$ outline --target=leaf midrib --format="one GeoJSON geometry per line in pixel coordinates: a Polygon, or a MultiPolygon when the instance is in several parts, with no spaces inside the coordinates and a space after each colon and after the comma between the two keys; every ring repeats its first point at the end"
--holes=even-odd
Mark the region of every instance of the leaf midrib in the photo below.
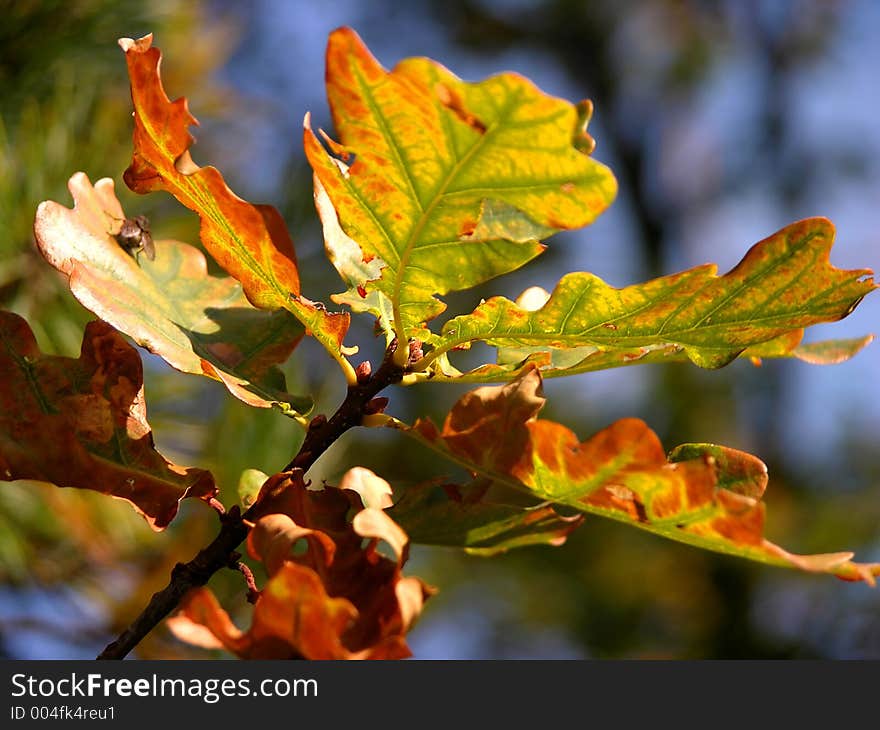
{"type": "MultiPolygon", "coordinates": [[[[744,280],[700,317],[696,324],[685,328],[668,330],[666,325],[701,292],[725,277],[718,277],[710,280],[690,296],[665,319],[656,332],[646,336],[658,343],[667,342],[689,344],[682,338],[688,334],[715,329],[772,322],[776,320],[811,315],[810,311],[804,307],[778,314],[763,316],[751,316],[747,319],[732,318],[720,323],[701,325],[726,304],[744,291],[754,288],[755,284],[765,278],[780,265],[790,260],[820,233],[812,232],[799,241],[797,249],[787,256],[777,258],[768,265],[744,280]]],[[[504,334],[495,334],[504,313],[499,309],[495,323],[478,336],[464,335],[448,339],[430,353],[435,356],[447,352],[456,346],[471,341],[504,338],[504,334]]],[[[565,336],[564,327],[575,308],[592,286],[585,287],[564,317],[558,331],[546,333],[521,333],[508,335],[507,338],[524,342],[557,339],[565,336]]],[[[618,316],[604,320],[576,334],[581,337],[586,336],[608,324],[633,316],[657,304],[660,299],[654,296],[641,305],[618,316]]],[[[794,285],[800,275],[816,258],[815,253],[784,285],[774,292],[774,296],[794,285]]],[[[813,294],[807,304],[840,287],[836,282],[831,286],[813,294]]],[[[609,334],[608,338],[598,338],[572,347],[606,342],[614,337],[609,334]]],[[[708,349],[730,349],[722,345],[696,345],[708,349]]],[[[624,344],[628,337],[619,334],[616,338],[623,346],[633,346],[624,344]]],[[[664,292],[663,298],[670,298],[674,293],[674,288],[672,292],[664,292]]],[[[639,338],[645,335],[631,335],[630,338],[639,338]]],[[[683,279],[675,288],[687,282],[683,279]]]]}
{"type": "Polygon", "coordinates": [[[290,293],[269,273],[261,265],[228,222],[216,203],[216,199],[206,189],[195,176],[207,168],[200,167],[191,174],[185,174],[179,171],[176,166],[177,159],[168,152],[168,147],[162,143],[162,137],[158,129],[151,122],[150,116],[144,113],[142,105],[135,101],[137,116],[159,154],[165,158],[177,175],[177,179],[169,179],[151,162],[149,163],[167,183],[183,189],[197,206],[194,210],[196,214],[213,222],[218,231],[225,234],[239,260],[244,262],[253,275],[278,294],[280,299],[285,303],[290,293]]]}
{"type": "MultiPolygon", "coordinates": [[[[395,332],[400,342],[407,342],[407,333],[402,317],[400,295],[412,255],[429,220],[444,197],[449,186],[486,144],[486,142],[506,116],[512,104],[510,98],[498,115],[482,134],[477,138],[464,155],[456,160],[433,193],[429,203],[426,207],[417,193],[408,165],[404,164],[403,155],[380,107],[373,96],[372,87],[364,82],[362,74],[356,69],[355,74],[362,93],[399,167],[403,172],[412,198],[417,204],[421,212],[402,247],[398,252],[399,256],[392,286],[392,310],[395,332]]],[[[447,128],[445,131],[451,154],[458,156],[447,128]]],[[[438,110],[441,115],[445,112],[438,110]]]]}

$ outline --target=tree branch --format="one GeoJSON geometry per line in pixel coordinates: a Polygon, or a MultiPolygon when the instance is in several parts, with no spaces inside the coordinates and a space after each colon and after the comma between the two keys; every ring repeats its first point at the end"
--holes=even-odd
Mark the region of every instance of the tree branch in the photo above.
{"type": "Polygon", "coordinates": [[[219,534],[210,545],[203,549],[188,564],[178,563],[172,571],[169,585],[153,595],[148,605],[127,629],[101,652],[96,659],[122,659],[157,625],[176,607],[187,592],[195,587],[205,585],[213,574],[228,565],[235,550],[248,535],[249,530],[238,507],[234,506],[223,519],[223,524],[219,534]]]}
{"type": "Polygon", "coordinates": [[[358,384],[349,387],[346,398],[329,420],[320,415],[313,419],[299,452],[283,471],[289,472],[296,468],[307,471],[318,458],[348,429],[361,424],[364,415],[380,412],[384,407],[384,403],[371,404],[375,396],[387,386],[400,381],[405,370],[394,364],[393,354],[396,349],[395,340],[387,350],[381,367],[371,375],[358,374],[358,384]]]}
{"type": "MultiPolygon", "coordinates": [[[[237,505],[221,516],[222,527],[214,541],[202,550],[188,563],[178,563],[172,571],[169,585],[153,595],[148,605],[124,632],[104,649],[96,659],[122,659],[156,626],[175,609],[186,594],[193,588],[205,585],[215,572],[227,567],[236,567],[239,556],[235,551],[246,538],[250,529],[250,509],[242,514],[237,505]]],[[[365,415],[381,412],[387,401],[375,398],[376,394],[389,385],[400,381],[405,371],[394,363],[393,354],[397,347],[392,343],[387,350],[381,367],[371,376],[368,368],[359,368],[358,382],[348,388],[346,397],[329,420],[321,414],[312,419],[304,441],[297,454],[282,472],[301,469],[305,472],[346,431],[361,424],[365,415]]]]}

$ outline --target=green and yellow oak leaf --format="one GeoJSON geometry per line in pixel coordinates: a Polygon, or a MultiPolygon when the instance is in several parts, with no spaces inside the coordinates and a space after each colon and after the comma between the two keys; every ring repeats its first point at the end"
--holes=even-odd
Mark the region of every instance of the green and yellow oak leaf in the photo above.
{"type": "Polygon", "coordinates": [[[287,310],[267,311],[254,308],[243,295],[241,285],[231,277],[208,276],[205,256],[196,248],[176,241],[164,240],[156,242],[155,260],[128,255],[115,239],[126,215],[114,193],[113,180],[104,178],[92,186],[85,173],[76,173],[68,183],[75,204],[72,210],[52,201],[41,202],[36,215],[34,230],[39,249],[48,262],[67,276],[72,293],[84,306],[180,371],[208,376],[221,381],[238,399],[257,407],[274,406],[291,415],[308,412],[312,400],[285,392],[285,378],[278,366],[287,359],[302,336],[303,327],[287,310]]]}
{"type": "Polygon", "coordinates": [[[522,266],[543,251],[540,240],[558,231],[586,226],[608,207],[616,193],[616,181],[608,169],[588,156],[594,145],[585,128],[592,110],[588,101],[577,105],[546,95],[521,76],[506,72],[477,83],[466,83],[435,62],[422,58],[405,59],[389,72],[378,63],[351,28],[341,28],[330,35],[327,53],[327,90],[338,142],[324,135],[325,147],[311,130],[307,116],[304,140],[306,153],[316,176],[316,192],[328,253],[350,290],[337,299],[371,312],[402,342],[422,335],[424,324],[446,308],[434,295],[465,289],[522,266]]]}
{"type": "Polygon", "coordinates": [[[439,379],[457,378],[476,381],[506,379],[534,363],[549,377],[644,362],[688,360],[702,367],[719,368],[741,355],[752,357],[796,357],[812,362],[838,362],[860,350],[871,338],[798,346],[805,326],[838,320],[851,313],[863,297],[875,289],[870,270],[839,270],[828,262],[835,230],[829,220],[815,217],[788,226],[753,246],[736,268],[719,277],[713,264],[620,289],[613,288],[593,274],[580,272],[565,275],[551,294],[532,287],[516,303],[498,296],[481,303],[472,313],[448,320],[440,334],[429,339],[432,349],[418,366],[439,379]],[[482,341],[498,348],[498,362],[461,375],[448,361],[448,352],[468,347],[473,341],[482,341]]]}
{"type": "Polygon", "coordinates": [[[667,457],[657,436],[641,420],[629,418],[618,421],[582,443],[566,426],[536,417],[544,402],[539,371],[532,367],[512,382],[500,387],[482,386],[460,398],[449,414],[441,430],[428,420],[419,420],[406,432],[479,475],[526,492],[540,499],[587,513],[611,518],[690,545],[774,565],[832,574],[846,580],[863,580],[873,584],[880,573],[880,564],[854,564],[851,552],[816,555],[795,555],[764,539],[765,508],[761,500],[767,481],[767,469],[761,461],[745,452],[708,444],[689,444],[678,447],[667,457]]]}
{"type": "Polygon", "coordinates": [[[166,460],[155,448],[146,415],[142,366],[138,353],[108,324],[95,320],[86,326],[80,358],[76,359],[41,354],[29,326],[19,315],[0,311],[0,481],[25,480],[53,483],[58,486],[94,490],[129,502],[156,531],[165,528],[177,513],[180,500],[189,496],[208,500],[218,492],[212,476],[206,470],[181,467],[166,460]]]}

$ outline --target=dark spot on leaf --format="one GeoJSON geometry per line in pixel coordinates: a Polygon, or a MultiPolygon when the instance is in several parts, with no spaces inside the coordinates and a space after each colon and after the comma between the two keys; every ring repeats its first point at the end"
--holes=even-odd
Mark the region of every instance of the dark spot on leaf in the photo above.
{"type": "Polygon", "coordinates": [[[477,221],[467,220],[462,223],[459,233],[460,237],[464,238],[472,236],[475,231],[477,226],[477,221]]]}
{"type": "Polygon", "coordinates": [[[454,90],[443,84],[437,84],[435,87],[438,99],[442,105],[451,111],[463,122],[479,133],[484,134],[487,129],[486,125],[473,114],[465,108],[464,103],[460,96],[454,90]]]}
{"type": "Polygon", "coordinates": [[[632,503],[635,509],[637,514],[637,518],[640,523],[648,523],[648,517],[644,506],[641,502],[634,499],[632,503]]]}

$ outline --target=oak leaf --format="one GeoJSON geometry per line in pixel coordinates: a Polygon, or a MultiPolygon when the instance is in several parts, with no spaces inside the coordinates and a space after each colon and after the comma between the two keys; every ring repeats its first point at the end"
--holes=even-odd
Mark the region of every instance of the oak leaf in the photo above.
{"type": "Polygon", "coordinates": [[[420,420],[406,431],[425,444],[483,476],[517,488],[546,501],[617,520],[684,543],[769,564],[832,574],[846,580],[863,580],[872,584],[880,573],[880,564],[854,564],[851,551],[818,555],[796,555],[764,539],[765,509],[761,499],[768,480],[766,466],[754,456],[730,448],[704,444],[682,445],[666,456],[656,434],[641,420],[630,418],[620,420],[581,443],[572,431],[556,422],[536,418],[544,403],[539,372],[532,367],[512,382],[500,387],[484,386],[468,393],[455,404],[441,430],[428,420],[420,420]]]}
{"type": "Polygon", "coordinates": [[[72,210],[52,201],[42,202],[37,211],[34,227],[38,248],[49,263],[67,276],[72,293],[84,306],[180,371],[204,375],[221,381],[238,399],[257,407],[277,407],[286,413],[307,412],[311,407],[311,399],[285,392],[285,378],[278,366],[287,359],[304,333],[301,324],[285,310],[270,312],[254,308],[243,295],[240,284],[231,277],[209,277],[204,255],[196,248],[174,240],[157,241],[154,260],[127,254],[114,238],[126,217],[109,178],[100,179],[93,187],[85,173],[76,173],[67,184],[75,202],[72,210]]]}
{"type": "Polygon", "coordinates": [[[93,320],[86,327],[79,359],[41,354],[29,326],[20,316],[0,311],[0,480],[36,480],[66,487],[94,490],[130,502],[156,531],[167,527],[177,512],[180,500],[191,496],[208,500],[218,492],[209,471],[178,466],[166,460],[155,448],[146,415],[141,362],[137,352],[109,324],[93,320]]]}
{"type": "Polygon", "coordinates": [[[876,288],[868,270],[839,271],[828,262],[835,229],[827,219],[811,218],[788,226],[755,245],[735,268],[720,278],[711,264],[618,290],[592,274],[580,272],[565,275],[550,295],[532,288],[516,302],[496,296],[480,304],[472,313],[448,320],[440,335],[427,339],[434,349],[423,359],[423,369],[433,362],[437,376],[475,380],[510,375],[532,364],[539,366],[547,377],[645,362],[688,360],[702,367],[720,368],[742,354],[753,357],[797,357],[814,362],[839,361],[866,345],[866,339],[797,348],[805,326],[838,320],[850,314],[864,296],[876,288]],[[469,345],[480,340],[499,348],[498,366],[489,366],[462,376],[448,363],[446,353],[469,345]]]}
{"type": "MultiPolygon", "coordinates": [[[[265,564],[269,578],[255,604],[250,628],[245,632],[236,627],[208,589],[199,588],[189,594],[177,615],[169,619],[169,627],[180,639],[207,648],[224,648],[240,657],[258,659],[393,659],[411,656],[405,637],[433,590],[417,578],[401,576],[408,555],[408,537],[381,508],[368,506],[359,492],[327,486],[322,490],[309,490],[303,482],[301,470],[269,478],[250,513],[256,521],[247,541],[250,555],[265,564]],[[390,546],[395,559],[386,558],[376,550],[379,540],[390,546]],[[292,549],[303,540],[305,552],[292,549]]],[[[366,486],[364,493],[376,497],[383,492],[362,471],[343,479],[343,483],[366,486]]]]}
{"type": "Polygon", "coordinates": [[[497,485],[486,479],[478,479],[468,484],[428,483],[406,488],[388,514],[405,529],[412,543],[463,548],[470,554],[491,556],[519,547],[544,544],[555,546],[563,544],[570,533],[583,523],[583,515],[563,516],[549,503],[532,501],[528,504],[519,504],[517,500],[506,500],[493,493],[497,485]]]}
{"type": "Polygon", "coordinates": [[[198,123],[183,97],[171,102],[164,91],[159,74],[160,51],[152,45],[152,34],[136,40],[125,38],[118,41],[126,56],[134,110],[134,153],[132,162],[124,175],[125,183],[135,192],[169,191],[181,204],[198,214],[201,223],[200,236],[204,246],[220,266],[241,283],[245,295],[254,306],[266,309],[285,308],[294,314],[341,364],[343,340],[348,328],[349,314],[331,313],[302,295],[292,240],[278,211],[273,206],[252,204],[237,196],[226,184],[220,172],[214,167],[200,167],[192,159],[189,150],[194,141],[188,127],[198,123]]]}
{"type": "Polygon", "coordinates": [[[576,105],[545,95],[527,79],[509,72],[475,83],[466,83],[432,60],[417,58],[403,60],[390,73],[380,66],[353,30],[341,27],[330,35],[327,51],[327,90],[338,142],[324,135],[325,149],[305,119],[304,148],[316,175],[316,196],[329,256],[351,289],[336,300],[376,314],[387,333],[393,331],[401,342],[420,335],[424,324],[446,308],[434,295],[468,288],[523,265],[544,251],[540,240],[558,231],[586,226],[608,207],[616,193],[616,181],[608,169],[588,156],[594,145],[585,128],[592,110],[589,101],[576,105]]]}

